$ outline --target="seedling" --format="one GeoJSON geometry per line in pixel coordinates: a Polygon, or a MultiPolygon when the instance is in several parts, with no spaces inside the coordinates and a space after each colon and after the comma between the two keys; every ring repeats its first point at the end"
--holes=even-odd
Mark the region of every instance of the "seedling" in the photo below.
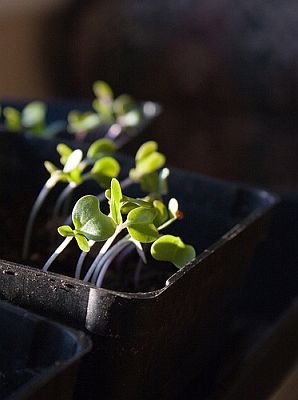
{"type": "Polygon", "coordinates": [[[68,184],[56,202],[55,211],[57,214],[63,202],[77,186],[81,184],[88,179],[94,179],[105,187],[109,185],[112,178],[118,176],[120,169],[118,162],[110,156],[105,155],[110,154],[115,150],[114,144],[107,140],[99,139],[90,146],[87,154],[87,158],[83,160],[83,152],[79,149],[74,151],[64,144],[59,144],[56,149],[60,155],[60,159],[63,169],[58,168],[52,163],[48,161],[45,162],[45,166],[51,177],[46,181],[37,198],[30,213],[26,228],[24,239],[22,255],[25,260],[28,257],[33,225],[37,215],[40,209],[51,190],[55,187],[58,182],[63,182],[68,184]],[[85,168],[95,163],[89,172],[82,174],[85,168]]]}
{"type": "Polygon", "coordinates": [[[104,125],[110,125],[105,137],[117,142],[124,128],[128,133],[132,130],[139,126],[143,118],[141,110],[131,96],[123,94],[115,98],[111,87],[106,83],[102,81],[96,81],[93,85],[93,91],[95,95],[95,98],[92,104],[94,111],[82,112],[75,110],[71,111],[68,115],[68,131],[77,135],[78,136],[83,136],[92,131],[104,125]]]}
{"type": "Polygon", "coordinates": [[[167,208],[160,200],[144,199],[135,199],[123,195],[119,181],[113,177],[110,189],[105,193],[109,203],[109,214],[105,215],[100,209],[100,204],[97,197],[90,195],[85,196],[78,200],[74,207],[72,214],[73,227],[66,225],[59,227],[58,232],[66,238],[45,264],[43,270],[48,270],[52,263],[71,241],[74,237],[80,249],[84,252],[90,251],[90,242],[106,241],[85,275],[84,281],[90,280],[100,287],[107,269],[116,255],[125,248],[128,244],[133,243],[144,261],[146,260],[142,244],[151,242],[151,255],[158,260],[172,262],[178,269],[195,258],[195,251],[192,246],[184,244],[180,238],[169,235],[161,235],[160,231],[175,221],[180,215],[177,201],[172,198],[167,208]],[[126,235],[113,245],[117,237],[123,231],[127,231],[126,235]]]}
{"type": "Polygon", "coordinates": [[[120,171],[120,165],[112,156],[117,148],[114,142],[107,139],[98,139],[90,145],[85,159],[80,164],[80,174],[77,174],[76,180],[69,181],[69,183],[61,193],[56,202],[53,214],[55,218],[58,214],[62,205],[65,200],[70,197],[71,193],[80,185],[88,180],[94,180],[104,189],[108,187],[112,178],[117,177],[120,171]],[[87,172],[83,174],[83,171],[88,167],[93,165],[93,167],[87,172]]]}
{"type": "Polygon", "coordinates": [[[43,138],[49,139],[56,135],[64,129],[65,129],[65,122],[61,121],[56,121],[50,124],[46,124],[46,119],[47,107],[45,103],[40,101],[34,101],[29,103],[20,111],[13,107],[3,107],[2,114],[4,118],[4,125],[7,131],[15,132],[19,132],[23,131],[43,138]]]}

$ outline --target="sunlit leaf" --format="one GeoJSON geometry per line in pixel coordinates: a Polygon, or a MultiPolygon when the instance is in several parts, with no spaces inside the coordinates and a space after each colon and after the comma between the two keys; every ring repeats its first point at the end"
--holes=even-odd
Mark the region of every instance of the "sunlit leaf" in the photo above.
{"type": "Polygon", "coordinates": [[[89,252],[90,251],[90,247],[88,243],[88,241],[84,235],[80,234],[76,233],[78,234],[75,234],[75,238],[79,247],[81,251],[85,252],[89,252]]]}
{"type": "Polygon", "coordinates": [[[111,186],[110,211],[113,218],[115,222],[119,225],[122,221],[121,210],[122,192],[121,187],[118,180],[114,178],[113,178],[111,182],[111,186]]]}
{"type": "Polygon", "coordinates": [[[158,146],[157,142],[153,141],[148,141],[141,145],[136,154],[135,158],[136,162],[140,161],[145,158],[150,154],[158,150],[158,146]]]}
{"type": "Polygon", "coordinates": [[[37,126],[44,127],[45,125],[45,120],[47,108],[45,104],[45,103],[38,101],[33,101],[25,106],[22,112],[22,125],[26,128],[32,128],[37,126]]]}
{"type": "Polygon", "coordinates": [[[70,147],[63,143],[61,143],[57,145],[57,152],[59,153],[60,157],[60,161],[63,166],[64,166],[73,150],[70,147]]]}
{"type": "Polygon", "coordinates": [[[7,130],[12,131],[14,132],[19,131],[22,129],[21,118],[21,114],[19,111],[12,107],[5,107],[3,110],[3,115],[5,118],[5,126],[7,130]]]}
{"type": "Polygon", "coordinates": [[[120,171],[120,166],[118,162],[114,158],[110,157],[103,157],[95,163],[93,167],[90,172],[91,176],[98,182],[100,186],[104,188],[108,188],[110,186],[111,180],[112,178],[116,178],[118,175],[120,171]]]}
{"type": "Polygon", "coordinates": [[[75,227],[75,233],[83,234],[88,240],[102,241],[107,239],[115,233],[116,226],[113,220],[109,217],[104,214],[100,211],[99,202],[96,196],[88,195],[79,199],[75,205],[72,213],[72,217],[73,223],[75,227]]]}
{"type": "Polygon", "coordinates": [[[83,157],[83,153],[82,150],[78,149],[76,149],[70,154],[64,166],[63,171],[65,173],[69,173],[75,169],[80,163],[81,162],[83,157]]]}
{"type": "Polygon", "coordinates": [[[116,144],[112,141],[108,139],[98,139],[90,145],[90,146],[87,153],[87,158],[90,159],[95,160],[100,158],[104,156],[108,156],[113,154],[116,150],[117,149],[116,144]]]}
{"type": "Polygon", "coordinates": [[[49,161],[46,161],[45,160],[44,165],[47,170],[51,175],[59,169],[53,164],[53,163],[49,161]]]}
{"type": "Polygon", "coordinates": [[[70,226],[66,225],[62,226],[61,225],[58,229],[58,231],[60,235],[65,237],[70,236],[74,236],[75,234],[73,230],[70,226]]]}
{"type": "Polygon", "coordinates": [[[119,116],[123,116],[128,113],[132,111],[136,110],[136,104],[133,98],[130,96],[126,94],[122,94],[115,99],[113,103],[113,110],[115,114],[119,117],[119,116]]]}
{"type": "Polygon", "coordinates": [[[114,95],[112,89],[106,82],[99,80],[93,83],[93,91],[96,97],[106,99],[104,100],[109,99],[109,100],[113,99],[114,95]]]}
{"type": "Polygon", "coordinates": [[[142,243],[149,243],[155,240],[158,236],[158,232],[153,222],[157,214],[157,210],[153,208],[138,207],[129,212],[127,219],[128,225],[127,229],[131,236],[136,240],[142,243]]]}
{"type": "Polygon", "coordinates": [[[195,250],[192,246],[184,244],[180,237],[169,235],[164,235],[159,238],[152,244],[151,249],[151,253],[154,258],[159,261],[168,261],[174,264],[178,268],[182,267],[194,259],[196,255],[195,250]]]}
{"type": "Polygon", "coordinates": [[[167,208],[162,201],[156,200],[153,203],[154,207],[157,211],[157,214],[154,220],[154,225],[157,227],[161,226],[168,218],[168,212],[167,208]]]}

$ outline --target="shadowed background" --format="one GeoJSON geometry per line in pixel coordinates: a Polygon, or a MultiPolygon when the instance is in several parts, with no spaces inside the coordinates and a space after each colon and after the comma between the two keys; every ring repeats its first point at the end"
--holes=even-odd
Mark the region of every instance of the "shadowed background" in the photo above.
{"type": "Polygon", "coordinates": [[[170,163],[217,177],[246,181],[280,190],[298,189],[298,177],[296,157],[298,146],[297,131],[298,79],[298,4],[295,0],[280,1],[190,0],[164,1],[126,0],[79,1],[71,0],[58,1],[32,0],[27,2],[3,0],[0,5],[1,36],[0,43],[1,56],[0,79],[1,96],[16,98],[93,97],[91,86],[96,79],[103,79],[110,83],[117,95],[126,91],[139,99],[148,99],[161,102],[165,111],[152,128],[150,136],[158,140],[170,163]]]}

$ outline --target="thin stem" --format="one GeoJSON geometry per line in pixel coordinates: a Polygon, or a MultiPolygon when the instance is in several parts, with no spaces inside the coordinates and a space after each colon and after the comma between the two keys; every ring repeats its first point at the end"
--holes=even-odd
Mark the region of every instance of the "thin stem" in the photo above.
{"type": "Polygon", "coordinates": [[[23,259],[27,259],[28,257],[32,233],[32,229],[37,215],[41,207],[50,191],[54,185],[52,179],[51,181],[51,177],[45,184],[41,190],[31,210],[27,223],[25,232],[23,245],[22,252],[22,257],[23,259]]]}
{"type": "MultiPolygon", "coordinates": [[[[80,279],[80,278],[82,267],[84,263],[86,257],[88,253],[89,252],[81,252],[80,256],[77,263],[75,273],[75,278],[80,279]]],[[[95,243],[95,241],[90,240],[88,241],[89,247],[92,247],[95,243]]]]}
{"type": "Polygon", "coordinates": [[[105,242],[100,251],[89,268],[84,278],[84,282],[88,282],[92,275],[98,263],[101,258],[109,248],[110,247],[117,236],[123,228],[123,227],[119,225],[116,229],[113,235],[105,242]]]}
{"type": "Polygon", "coordinates": [[[105,132],[104,138],[109,139],[113,141],[115,141],[115,139],[119,137],[119,136],[122,132],[122,126],[117,123],[115,123],[111,125],[106,133],[105,132]]]}
{"type": "Polygon", "coordinates": [[[129,241],[125,241],[127,242],[124,242],[116,248],[116,244],[111,250],[110,248],[111,254],[106,253],[106,254],[102,259],[99,264],[99,267],[98,276],[95,283],[97,287],[101,287],[104,279],[104,277],[108,268],[114,259],[126,246],[130,244],[129,241]]]}
{"type": "Polygon", "coordinates": [[[43,271],[47,271],[51,265],[55,260],[67,246],[71,241],[73,238],[73,236],[67,236],[64,240],[58,247],[55,251],[50,257],[44,265],[43,270],[43,271]]]}
{"type": "Polygon", "coordinates": [[[72,192],[77,186],[77,184],[71,183],[69,183],[63,190],[60,194],[55,204],[53,211],[53,218],[59,217],[58,216],[60,211],[63,204],[63,203],[72,192]]]}
{"type": "Polygon", "coordinates": [[[128,244],[130,243],[129,240],[129,236],[127,235],[122,239],[120,240],[115,244],[102,256],[97,264],[92,276],[91,281],[91,282],[95,284],[97,280],[99,274],[104,263],[105,263],[110,257],[112,261],[116,255],[128,244]]]}

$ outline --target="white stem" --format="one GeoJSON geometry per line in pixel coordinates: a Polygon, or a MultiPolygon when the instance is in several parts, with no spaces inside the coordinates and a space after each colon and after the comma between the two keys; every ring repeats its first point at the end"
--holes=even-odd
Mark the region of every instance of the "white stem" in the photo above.
{"type": "Polygon", "coordinates": [[[122,226],[117,226],[117,227],[113,235],[105,242],[100,251],[89,268],[84,278],[84,282],[88,282],[92,275],[98,263],[101,258],[109,248],[110,247],[117,236],[123,228],[122,226]]]}
{"type": "Polygon", "coordinates": [[[130,244],[128,240],[120,246],[115,249],[114,248],[116,245],[110,250],[114,250],[109,254],[107,253],[102,259],[99,264],[100,264],[99,267],[98,276],[96,280],[96,285],[97,287],[101,287],[105,275],[108,268],[114,259],[126,246],[130,244]]]}
{"type": "Polygon", "coordinates": [[[55,204],[55,206],[53,212],[53,218],[59,217],[58,216],[60,211],[63,204],[63,203],[72,192],[77,186],[77,184],[71,183],[69,183],[63,190],[60,194],[55,204]]]}
{"type": "MultiPolygon", "coordinates": [[[[81,254],[78,260],[76,267],[75,274],[75,278],[80,279],[80,278],[82,267],[84,263],[86,257],[88,253],[89,252],[81,252],[81,254]]],[[[95,243],[95,241],[90,240],[88,241],[89,247],[92,247],[95,243]]]]}
{"type": "Polygon", "coordinates": [[[50,180],[48,180],[41,190],[31,210],[27,223],[24,238],[22,253],[22,257],[23,259],[27,259],[28,257],[33,226],[37,215],[48,194],[53,186],[51,184],[50,180]]]}
{"type": "Polygon", "coordinates": [[[129,244],[129,238],[130,237],[126,236],[124,238],[120,240],[109,249],[99,260],[93,272],[92,279],[91,277],[91,282],[95,284],[97,280],[98,274],[99,274],[103,264],[104,264],[110,257],[112,261],[116,255],[128,244],[129,244]]]}
{"type": "Polygon", "coordinates": [[[55,251],[50,257],[45,264],[44,263],[43,271],[47,271],[51,265],[55,260],[62,252],[67,246],[70,243],[73,238],[73,236],[67,236],[64,240],[58,247],[55,251]]]}
{"type": "Polygon", "coordinates": [[[119,136],[122,132],[122,128],[120,124],[116,123],[112,124],[104,136],[104,138],[109,139],[113,141],[115,141],[119,136]]]}

